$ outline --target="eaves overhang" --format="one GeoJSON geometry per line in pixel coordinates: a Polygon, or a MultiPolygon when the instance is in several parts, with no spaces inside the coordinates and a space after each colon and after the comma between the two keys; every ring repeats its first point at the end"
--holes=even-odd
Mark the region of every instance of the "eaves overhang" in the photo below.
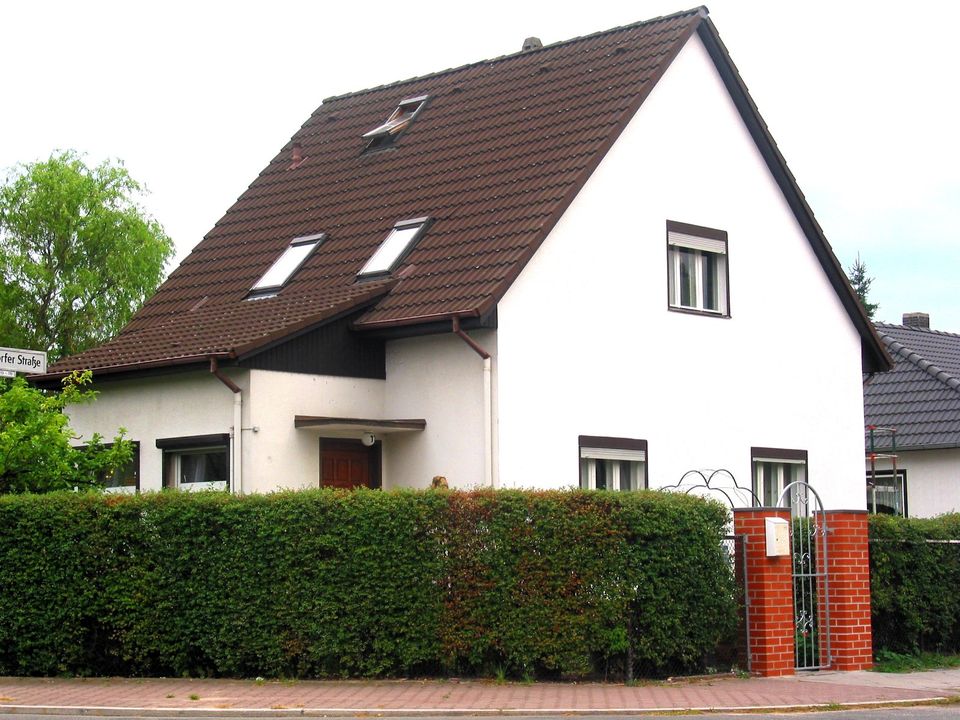
{"type": "MultiPolygon", "coordinates": [[[[107,366],[85,368],[92,372],[96,381],[106,376],[130,376],[142,372],[158,370],[165,368],[178,369],[185,369],[191,366],[206,367],[211,359],[223,360],[229,360],[235,357],[229,350],[222,352],[213,352],[152,361],[129,363],[107,366]]],[[[29,376],[27,381],[42,388],[51,389],[59,387],[63,379],[78,370],[65,371],[29,376]]]]}

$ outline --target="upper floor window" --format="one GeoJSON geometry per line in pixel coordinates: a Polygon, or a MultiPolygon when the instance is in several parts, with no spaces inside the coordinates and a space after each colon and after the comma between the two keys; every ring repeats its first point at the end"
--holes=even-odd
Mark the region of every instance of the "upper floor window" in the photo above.
{"type": "Polygon", "coordinates": [[[424,217],[397,222],[393,228],[377,250],[358,273],[358,277],[382,275],[391,272],[411,249],[429,222],[429,218],[424,217]]]}
{"type": "Polygon", "coordinates": [[[402,100],[398,106],[383,124],[366,133],[362,137],[370,141],[363,152],[390,146],[399,135],[405,130],[424,107],[428,99],[427,94],[402,100]]]}
{"type": "Polygon", "coordinates": [[[646,461],[647,457],[647,441],[637,439],[602,437],[594,436],[579,436],[580,465],[580,488],[592,490],[618,490],[625,491],[643,489],[647,487],[646,461]]]}
{"type": "Polygon", "coordinates": [[[326,237],[325,233],[294,238],[284,251],[252,287],[247,299],[269,297],[275,295],[288,281],[326,237]]]}
{"type": "Polygon", "coordinates": [[[671,221],[667,222],[669,308],[729,317],[728,273],[727,260],[727,233],[723,231],[671,221]]]}

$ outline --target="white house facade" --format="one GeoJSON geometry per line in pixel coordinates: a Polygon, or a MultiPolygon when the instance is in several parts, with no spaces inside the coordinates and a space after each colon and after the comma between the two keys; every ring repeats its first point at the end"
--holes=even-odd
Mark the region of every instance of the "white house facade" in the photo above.
{"type": "Polygon", "coordinates": [[[124,426],[140,448],[133,484],[141,490],[215,487],[250,493],[323,486],[426,487],[439,475],[452,487],[598,488],[622,490],[675,486],[687,471],[725,469],[747,493],[746,503],[772,504],[792,480],[808,480],[830,508],[863,509],[862,373],[887,370],[888,359],[703,9],[326,101],[278,157],[118,338],[51,368],[48,384],[72,369],[93,368],[100,398],[70,411],[73,426],[83,437],[124,426]],[[810,361],[813,344],[830,362],[810,361]]]}
{"type": "Polygon", "coordinates": [[[807,452],[809,481],[817,487],[830,507],[864,508],[859,482],[862,465],[860,339],[753,142],[700,39],[689,41],[543,245],[499,304],[500,473],[505,483],[522,485],[526,477],[553,488],[572,485],[579,435],[644,439],[647,443],[650,486],[675,485],[688,470],[728,468],[741,485],[750,486],[754,446],[807,452]],[[727,233],[728,312],[696,313],[669,307],[667,220],[706,226],[727,233]],[[831,351],[832,363],[810,363],[802,339],[814,337],[831,351]]]}

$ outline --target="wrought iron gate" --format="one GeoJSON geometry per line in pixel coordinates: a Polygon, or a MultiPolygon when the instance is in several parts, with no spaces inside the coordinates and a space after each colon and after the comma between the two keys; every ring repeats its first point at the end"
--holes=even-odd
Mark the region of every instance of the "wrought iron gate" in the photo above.
{"type": "Polygon", "coordinates": [[[778,501],[778,506],[790,508],[792,516],[791,539],[793,601],[795,632],[795,669],[800,670],[824,669],[830,666],[829,605],[829,585],[826,571],[828,566],[828,536],[827,517],[820,498],[812,486],[802,481],[795,481],[785,487],[778,501]]]}

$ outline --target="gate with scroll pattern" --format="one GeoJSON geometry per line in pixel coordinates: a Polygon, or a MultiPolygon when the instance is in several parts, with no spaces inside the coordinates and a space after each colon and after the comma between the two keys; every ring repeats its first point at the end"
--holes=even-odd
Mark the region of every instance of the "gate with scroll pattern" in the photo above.
{"type": "Polygon", "coordinates": [[[790,507],[792,516],[791,539],[793,602],[795,633],[795,667],[798,671],[829,668],[831,658],[829,629],[828,534],[827,517],[820,498],[812,486],[802,481],[795,481],[785,487],[777,503],[781,507],[790,507]]]}

